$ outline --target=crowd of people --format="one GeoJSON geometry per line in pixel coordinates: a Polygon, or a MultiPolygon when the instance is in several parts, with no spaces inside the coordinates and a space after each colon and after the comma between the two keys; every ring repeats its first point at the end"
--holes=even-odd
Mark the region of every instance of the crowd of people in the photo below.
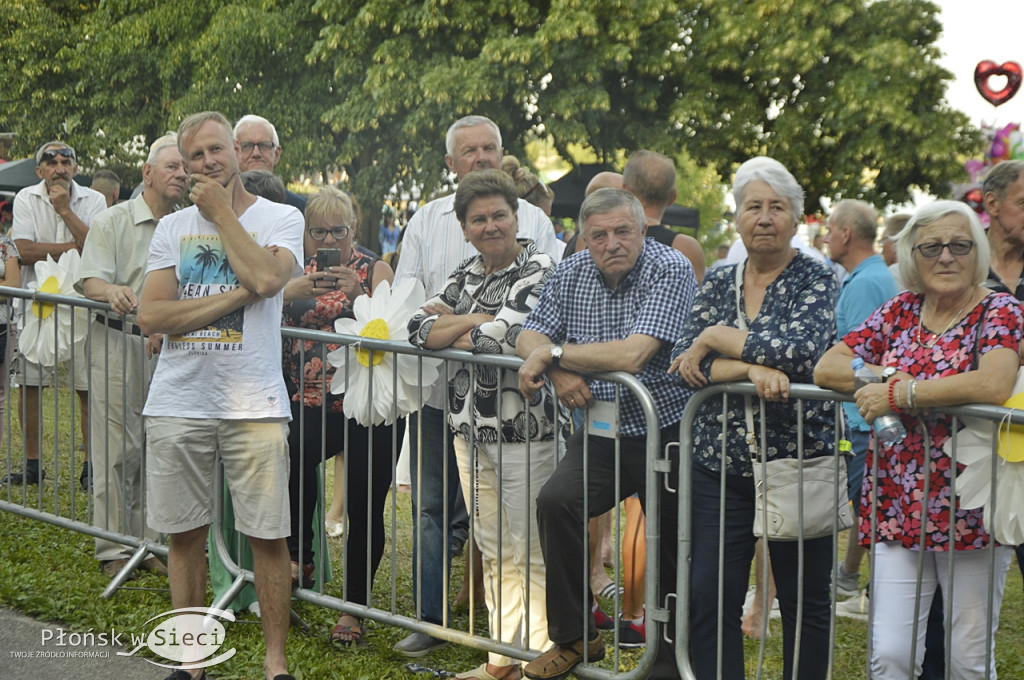
{"type": "MultiPolygon", "coordinates": [[[[174,608],[204,606],[215,456],[223,461],[232,529],[247,537],[266,649],[266,677],[286,680],[289,593],[314,582],[318,533],[341,525],[345,601],[367,606],[386,542],[385,499],[394,482],[392,451],[408,429],[414,541],[411,573],[415,619],[442,626],[450,622],[447,579],[454,554],[476,555],[491,638],[537,654],[526,663],[498,652],[456,678],[550,680],[605,657],[604,628],[629,647],[645,644],[644,581],[631,578],[622,620],[612,622],[596,604],[605,588],[585,566],[602,560],[587,524],[626,500],[634,529],[662,537],[655,589],[660,602],[674,589],[678,564],[677,503],[664,499],[648,517],[647,450],[665,451],[665,485],[677,489],[681,464],[690,469],[692,538],[687,621],[667,612],[667,639],[687,638],[693,674],[702,680],[745,677],[743,635],[767,633],[758,604],[779,596],[785,678],[825,679],[833,605],[870,618],[872,677],[994,677],[994,634],[1013,550],[991,539],[982,509],[958,506],[948,443],[963,424],[940,409],[962,403],[1002,404],[1013,390],[1024,328],[1024,162],[1006,161],[992,169],[983,188],[989,232],[965,203],[935,200],[906,218],[888,220],[878,255],[879,215],[863,201],[843,200],[833,206],[824,236],[833,266],[793,246],[804,212],[804,191],[782,163],[760,156],[740,165],[732,185],[739,245],[708,267],[699,243],[662,225],[665,208],[676,200],[674,163],[651,150],[635,151],[622,171],[596,177],[580,207],[577,238],[565,244],[550,222],[552,190],[503,150],[499,127],[483,116],[461,117],[447,130],[445,160],[458,188],[418,209],[399,236],[393,208],[382,210],[379,238],[385,259],[355,243],[358,204],[335,186],[306,197],[289,192],[273,172],[283,149],[273,124],[255,115],[232,124],[217,112],[203,112],[151,145],[139,195],[121,204],[76,183],[77,158],[71,145],[48,141],[35,154],[40,182],[15,197],[12,237],[0,239],[0,284],[17,286],[32,278],[34,261],[81,250],[80,293],[111,306],[92,320],[91,341],[75,365],[88,456],[81,481],[94,494],[97,526],[169,543],[168,565],[150,555],[140,568],[168,575],[174,608]],[[327,332],[382,284],[421,283],[428,299],[407,324],[412,346],[522,357],[519,372],[454,362],[443,371],[425,404],[408,418],[368,428],[346,415],[323,347],[278,333],[281,326],[327,332]],[[768,460],[833,456],[839,435],[852,444],[847,493],[860,515],[840,564],[834,563],[834,537],[759,541],[755,533],[754,441],[768,460]],[[679,459],[680,419],[691,394],[708,384],[751,381],[758,396],[703,401],[693,422],[691,459],[679,459]],[[792,400],[790,385],[809,382],[852,395],[837,437],[834,404],[792,400]],[[633,374],[654,400],[659,430],[651,433],[638,397],[592,374],[616,371],[633,374]],[[875,441],[870,423],[894,412],[908,434],[889,447],[875,441]],[[771,592],[743,611],[755,555],[765,563],[760,585],[771,592]],[[339,494],[324,508],[318,466],[332,460],[339,494]],[[854,359],[860,359],[880,379],[854,391],[854,359]],[[860,588],[860,563],[870,549],[875,563],[867,591],[860,588]],[[936,653],[935,639],[950,641],[948,654],[936,653]]],[[[25,452],[22,471],[6,476],[7,485],[39,485],[45,478],[38,451],[39,388],[48,386],[49,368],[19,361],[25,452]]],[[[129,548],[97,538],[94,556],[111,577],[128,570],[129,548]]],[[[363,618],[345,611],[328,634],[336,645],[358,645],[367,633],[363,618]]],[[[420,658],[449,643],[417,630],[394,646],[404,656],[420,658]]],[[[647,678],[680,678],[672,644],[661,642],[647,678]]],[[[203,678],[204,670],[175,669],[167,680],[203,678]]],[[[646,550],[638,539],[626,561],[646,550]]]]}

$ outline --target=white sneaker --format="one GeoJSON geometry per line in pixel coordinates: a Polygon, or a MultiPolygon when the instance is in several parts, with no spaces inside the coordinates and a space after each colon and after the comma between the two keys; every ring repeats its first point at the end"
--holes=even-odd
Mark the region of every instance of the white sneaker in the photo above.
{"type": "Polygon", "coordinates": [[[860,594],[859,582],[860,578],[859,573],[847,574],[840,564],[836,570],[836,591],[838,596],[849,598],[854,597],[860,594]]]}
{"type": "Polygon", "coordinates": [[[836,616],[843,617],[866,621],[868,619],[869,607],[869,599],[866,592],[863,592],[842,602],[836,603],[836,616]]]}

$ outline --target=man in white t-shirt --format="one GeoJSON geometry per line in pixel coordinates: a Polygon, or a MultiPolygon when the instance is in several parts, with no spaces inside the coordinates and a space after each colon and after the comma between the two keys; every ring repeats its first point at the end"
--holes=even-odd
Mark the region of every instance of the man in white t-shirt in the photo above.
{"type": "MultiPolygon", "coordinates": [[[[165,333],[166,337],[145,406],[147,446],[147,516],[150,528],[170,535],[169,578],[174,608],[204,606],[206,567],[204,548],[213,513],[211,490],[216,454],[221,457],[234,505],[236,529],[248,537],[254,557],[254,573],[266,648],[264,667],[268,679],[288,679],[285,651],[289,620],[290,566],[286,538],[290,534],[287,437],[290,412],[281,367],[280,324],[283,286],[297,271],[302,252],[303,219],[297,209],[248,194],[240,180],[237,146],[229,122],[218,112],[190,115],[178,129],[178,143],[193,182],[189,195],[194,206],[161,218],[152,240],[137,320],[144,334],[165,333]]],[[[189,680],[203,675],[178,668],[167,680],[189,680]]]]}
{"type": "MultiPolygon", "coordinates": [[[[102,194],[73,182],[78,171],[77,158],[73,148],[61,141],[51,141],[38,148],[36,155],[36,173],[41,181],[18,192],[14,201],[14,215],[11,235],[21,256],[21,280],[24,287],[35,280],[34,264],[50,256],[57,261],[65,251],[82,248],[92,219],[108,207],[102,194]]],[[[42,366],[23,359],[17,363],[16,381],[22,386],[22,431],[26,458],[24,472],[10,474],[2,481],[13,484],[34,484],[46,476],[39,462],[40,404],[40,390],[51,383],[52,367],[42,366]]],[[[83,489],[89,491],[91,476],[88,460],[88,360],[85,341],[75,345],[73,385],[78,395],[81,409],[80,423],[86,452],[80,479],[83,489]]]]}
{"type": "MultiPolygon", "coordinates": [[[[445,375],[443,370],[435,390],[420,414],[410,416],[409,430],[413,515],[417,527],[413,547],[413,580],[418,618],[441,625],[447,591],[445,577],[454,542],[466,539],[453,534],[451,522],[459,518],[468,526],[450,429],[444,419],[445,375]],[[449,526],[444,526],[446,501],[449,526]]],[[[405,231],[395,277],[395,285],[408,278],[415,278],[422,283],[428,298],[438,292],[458,265],[478,252],[468,242],[455,215],[454,193],[426,204],[413,215],[405,231]]],[[[446,165],[459,179],[472,172],[487,169],[499,169],[502,156],[501,134],[495,123],[484,116],[466,116],[453,123],[446,135],[446,165]]],[[[540,250],[559,262],[558,242],[551,221],[541,209],[520,198],[517,213],[519,238],[532,239],[540,250]]],[[[398,643],[394,649],[409,657],[418,658],[445,645],[445,641],[415,631],[398,643]]]]}

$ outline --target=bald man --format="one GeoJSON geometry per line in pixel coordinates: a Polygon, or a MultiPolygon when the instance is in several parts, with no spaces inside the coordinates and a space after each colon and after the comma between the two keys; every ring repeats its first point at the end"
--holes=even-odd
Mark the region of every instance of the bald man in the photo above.
{"type": "Polygon", "coordinates": [[[691,237],[677,232],[662,224],[665,210],[675,203],[677,197],[675,165],[672,159],[662,154],[647,150],[639,150],[631,155],[622,173],[622,188],[630,192],[640,200],[647,218],[647,228],[646,237],[651,238],[680,252],[689,260],[699,283],[703,278],[705,271],[704,252],[697,240],[691,237]]]}
{"type": "MultiPolygon", "coordinates": [[[[590,181],[585,190],[585,197],[590,195],[599,189],[608,188],[622,189],[622,174],[608,171],[603,171],[596,174],[590,181]]],[[[577,229],[574,235],[567,243],[563,257],[579,252],[586,249],[586,244],[583,238],[581,238],[582,232],[580,225],[577,225],[577,229]]]]}

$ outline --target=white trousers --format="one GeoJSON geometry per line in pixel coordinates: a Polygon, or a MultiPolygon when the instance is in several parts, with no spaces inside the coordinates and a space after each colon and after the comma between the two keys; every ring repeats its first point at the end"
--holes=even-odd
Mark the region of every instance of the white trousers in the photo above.
{"type": "Polygon", "coordinates": [[[922,579],[920,609],[914,611],[919,553],[889,541],[875,544],[875,562],[872,569],[871,602],[872,608],[871,637],[872,645],[871,666],[873,680],[904,680],[920,676],[925,650],[925,637],[930,607],[938,586],[943,592],[943,600],[946,611],[952,610],[951,648],[947,651],[950,662],[949,677],[955,680],[986,678],[986,665],[991,664],[991,678],[996,678],[994,650],[994,642],[1012,547],[995,547],[993,597],[990,609],[988,593],[992,549],[954,551],[952,598],[946,591],[950,569],[949,553],[943,552],[925,552],[922,579]],[[916,652],[914,659],[910,655],[915,614],[918,621],[916,652]],[[993,644],[986,646],[986,638],[991,627],[993,644]]]}
{"type": "MultiPolygon", "coordinates": [[[[473,521],[474,538],[482,553],[485,599],[488,610],[490,633],[493,639],[543,652],[550,646],[545,599],[545,570],[536,517],[536,496],[555,468],[558,459],[553,441],[531,442],[528,458],[526,443],[505,443],[500,445],[477,443],[474,457],[469,442],[456,435],[455,450],[464,496],[473,521]]],[[[489,653],[489,663],[499,666],[518,664],[519,660],[496,653],[489,653]]]]}

